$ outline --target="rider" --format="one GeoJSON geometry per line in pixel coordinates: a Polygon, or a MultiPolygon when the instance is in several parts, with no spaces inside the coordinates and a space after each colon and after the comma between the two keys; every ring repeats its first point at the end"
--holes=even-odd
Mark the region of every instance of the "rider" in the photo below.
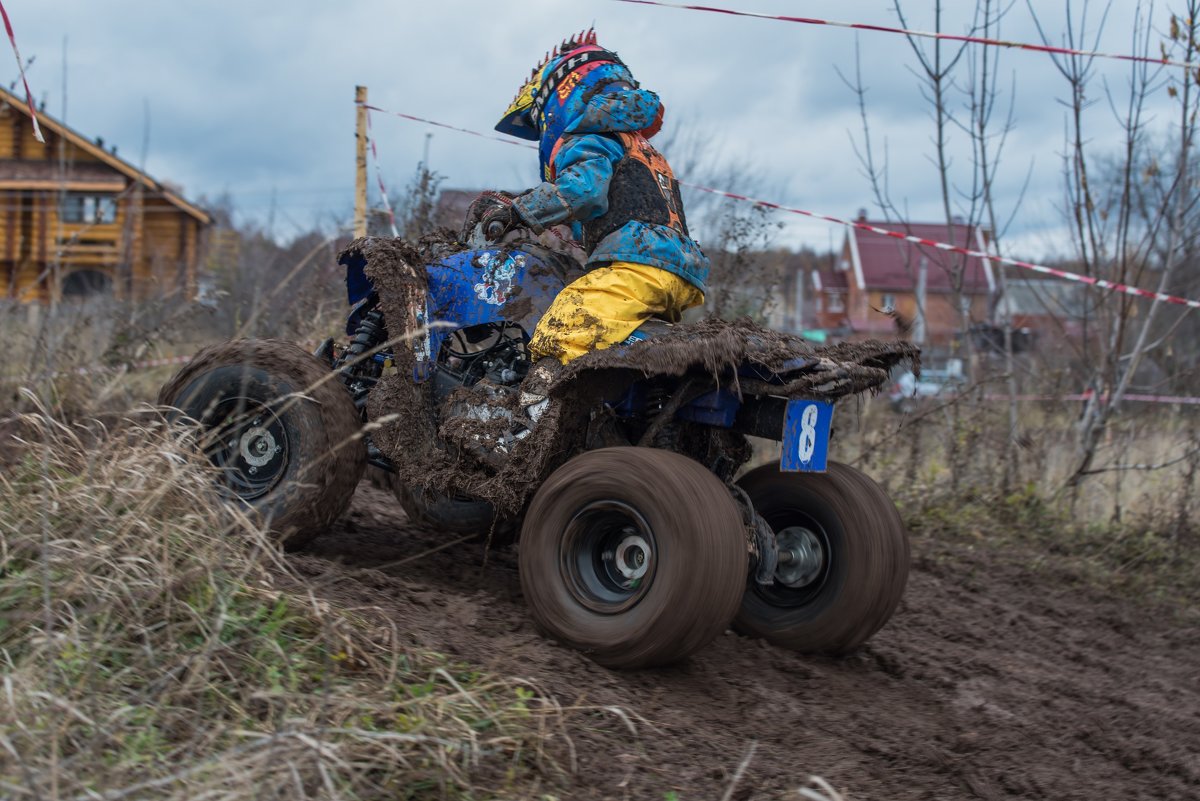
{"type": "Polygon", "coordinates": [[[569,224],[586,251],[588,272],[562,290],[539,322],[529,347],[536,364],[523,384],[520,402],[530,420],[536,422],[548,408],[546,395],[559,366],[592,350],[622,342],[649,317],[678,321],[683,310],[702,304],[710,262],[688,232],[678,185],[667,162],[647,141],[661,129],[665,109],[655,93],[641,89],[618,55],[599,46],[593,29],[562,43],[535,68],[495,130],[539,143],[542,183],[514,197],[486,192],[470,206],[464,232],[480,224],[490,240],[515,227],[526,227],[536,234],[553,225],[569,224]]]}

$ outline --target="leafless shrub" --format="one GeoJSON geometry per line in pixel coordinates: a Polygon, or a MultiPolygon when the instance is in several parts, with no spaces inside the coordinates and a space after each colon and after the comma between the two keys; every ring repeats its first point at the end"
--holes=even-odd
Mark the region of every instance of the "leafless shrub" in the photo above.
{"type": "MultiPolygon", "coordinates": [[[[1195,588],[1200,577],[1200,544],[1192,531],[1200,502],[1193,492],[1200,452],[1193,409],[1154,408],[1114,424],[1099,448],[1097,467],[1073,506],[1055,492],[1075,470],[1075,423],[1081,412],[1082,402],[1024,402],[1021,408],[1023,436],[1016,443],[1021,453],[1020,468],[1006,489],[995,466],[1007,433],[1007,409],[1003,394],[997,393],[991,402],[954,397],[923,400],[905,414],[893,410],[886,398],[875,398],[841,412],[837,458],[860,466],[880,481],[898,503],[912,532],[986,539],[992,545],[1016,544],[1024,550],[1044,548],[1085,563],[1101,580],[1156,595],[1178,592],[1197,603],[1195,588]],[[953,450],[946,440],[951,431],[960,440],[953,450]],[[955,424],[953,406],[961,407],[955,424]]],[[[977,384],[966,391],[987,396],[985,388],[977,384]]]]}

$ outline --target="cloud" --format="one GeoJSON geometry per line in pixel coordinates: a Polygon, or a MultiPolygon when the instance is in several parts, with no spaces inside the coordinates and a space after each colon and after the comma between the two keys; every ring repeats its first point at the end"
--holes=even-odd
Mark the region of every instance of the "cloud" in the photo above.
{"type": "MultiPolygon", "coordinates": [[[[139,160],[147,104],[150,135],[146,166],[157,177],[183,185],[189,197],[229,194],[246,215],[263,217],[271,204],[300,227],[348,213],[353,201],[354,85],[367,84],[373,104],[487,132],[542,52],[570,33],[595,22],[603,43],[620,52],[642,82],[662,94],[672,119],[688,121],[721,157],[709,174],[738,163],[779,201],[846,217],[870,202],[871,193],[849,139],[861,136],[856,99],[837,77],[835,67],[852,74],[858,41],[871,124],[880,154],[886,138],[890,188],[917,219],[936,219],[941,210],[927,102],[922,101],[912,50],[901,37],[606,2],[456,0],[428,3],[383,0],[171,3],[148,0],[44,0],[11,11],[22,51],[38,58],[30,80],[52,114],[62,111],[61,52],[67,42],[67,123],[118,146],[123,157],[139,160]]],[[[1014,232],[1041,230],[1061,194],[1059,169],[1065,85],[1046,55],[1005,51],[999,55],[1003,89],[1016,76],[1015,124],[997,186],[1001,210],[1019,205],[1014,232]],[[1031,163],[1035,168],[1027,193],[1019,196],[1031,163]]],[[[520,186],[536,179],[533,152],[439,130],[430,144],[431,164],[455,187],[520,186]]],[[[386,178],[394,195],[402,189],[425,145],[425,127],[377,114],[372,121],[386,178]]],[[[823,0],[803,4],[806,15],[895,25],[890,2],[841,3],[823,0]]],[[[1127,51],[1133,0],[1114,2],[1105,34],[1096,44],[1106,50],[1127,51]]],[[[1115,146],[1120,136],[1104,102],[1088,111],[1091,135],[1100,146],[1115,146]]],[[[1003,34],[1036,42],[1038,35],[1025,6],[1015,5],[1003,34]]],[[[968,189],[969,153],[959,133],[950,147],[957,186],[968,189]]],[[[830,237],[820,224],[789,225],[791,240],[825,247],[830,237]]],[[[1118,95],[1126,67],[1104,61],[1095,68],[1118,95]]],[[[794,0],[755,0],[752,9],[795,14],[794,0]]],[[[1066,28],[1059,12],[1039,11],[1053,37],[1066,28]]],[[[969,23],[959,10],[946,11],[945,29],[960,31],[969,23]]],[[[932,28],[931,13],[913,11],[909,24],[932,28]]],[[[965,95],[953,92],[953,111],[964,114],[965,95]]],[[[1154,107],[1165,121],[1166,99],[1162,92],[1154,107]]],[[[1103,100],[1103,84],[1095,82],[1096,100],[1103,100]]]]}

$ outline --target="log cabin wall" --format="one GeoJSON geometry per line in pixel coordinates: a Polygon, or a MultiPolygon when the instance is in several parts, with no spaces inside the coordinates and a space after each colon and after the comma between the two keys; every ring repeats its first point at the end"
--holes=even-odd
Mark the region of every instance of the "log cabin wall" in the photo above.
{"type": "Polygon", "coordinates": [[[41,302],[97,292],[109,292],[116,297],[137,300],[177,296],[189,299],[196,295],[198,266],[203,256],[204,230],[210,222],[208,215],[132,165],[41,112],[39,116],[46,142],[37,142],[25,107],[0,87],[0,297],[21,302],[41,302]]]}

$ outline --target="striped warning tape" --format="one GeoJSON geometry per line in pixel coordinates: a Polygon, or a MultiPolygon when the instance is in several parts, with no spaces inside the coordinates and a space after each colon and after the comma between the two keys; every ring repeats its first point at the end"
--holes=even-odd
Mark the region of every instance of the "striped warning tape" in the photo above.
{"type": "MultiPolygon", "coordinates": [[[[191,354],[182,356],[166,357],[112,366],[92,365],[55,370],[35,376],[33,380],[45,380],[74,375],[116,374],[156,368],[165,366],[186,364],[192,360],[191,354]]],[[[10,375],[6,378],[11,379],[15,377],[24,380],[24,376],[14,376],[10,375]]]]}
{"type": "Polygon", "coordinates": [[[949,252],[1017,267],[1111,291],[1194,308],[1200,308],[1200,301],[1143,289],[1091,276],[1084,275],[967,248],[882,228],[858,221],[851,221],[832,216],[790,207],[738,194],[692,184],[688,184],[691,188],[764,207],[817,219],[949,252]]]}
{"type": "Polygon", "coordinates": [[[27,104],[31,117],[34,137],[39,143],[45,141],[41,132],[33,99],[26,77],[23,63],[19,52],[10,20],[2,2],[0,2],[0,16],[3,20],[4,26],[16,59],[20,77],[25,89],[27,104]]]}
{"type": "MultiPolygon", "coordinates": [[[[1014,400],[1023,402],[1028,401],[1054,402],[1059,401],[1087,401],[1093,397],[1093,393],[1081,393],[1062,395],[1020,394],[1013,396],[997,393],[991,393],[984,395],[984,399],[990,401],[1005,401],[1014,400]]],[[[1127,394],[1122,397],[1124,401],[1134,402],[1191,405],[1200,405],[1200,397],[1151,395],[1147,394],[1127,394]]]]}
{"type": "MultiPolygon", "coordinates": [[[[767,208],[820,220],[958,254],[1016,267],[1111,291],[1192,308],[1200,308],[1200,301],[1143,289],[1091,276],[1087,276],[1037,264],[915,236],[867,224],[809,211],[697,184],[680,181],[681,185],[700,191],[767,208]]],[[[366,106],[372,109],[408,120],[522,147],[537,148],[535,146],[403,113],[366,106]]]]}
{"type": "Polygon", "coordinates": [[[487,134],[439,122],[385,109],[369,104],[360,104],[366,109],[412,121],[462,133],[514,146],[536,149],[535,145],[528,144],[497,135],[487,134]]]}
{"type": "Polygon", "coordinates": [[[376,172],[377,181],[383,204],[389,219],[391,232],[394,237],[399,237],[395,215],[386,190],[383,178],[382,170],[377,151],[375,138],[371,130],[371,122],[370,109],[366,110],[366,119],[368,134],[368,140],[376,172]]]}
{"type": "MultiPolygon", "coordinates": [[[[193,359],[193,355],[179,355],[145,360],[117,365],[108,366],[104,365],[90,365],[58,370],[38,375],[35,380],[44,380],[71,375],[80,375],[115,374],[153,369],[161,367],[187,364],[193,359]]],[[[309,350],[315,349],[319,343],[312,341],[306,341],[296,343],[309,350]]]]}
{"type": "Polygon", "coordinates": [[[973,36],[924,31],[864,23],[846,22],[804,17],[737,10],[719,7],[669,2],[662,0],[613,0],[614,2],[697,11],[809,25],[836,27],[858,30],[898,34],[920,38],[936,39],[1054,54],[1101,58],[1132,62],[1189,68],[1200,67],[1200,62],[1177,61],[1164,57],[1159,58],[1085,50],[1040,44],[1025,43],[973,36]]]}

